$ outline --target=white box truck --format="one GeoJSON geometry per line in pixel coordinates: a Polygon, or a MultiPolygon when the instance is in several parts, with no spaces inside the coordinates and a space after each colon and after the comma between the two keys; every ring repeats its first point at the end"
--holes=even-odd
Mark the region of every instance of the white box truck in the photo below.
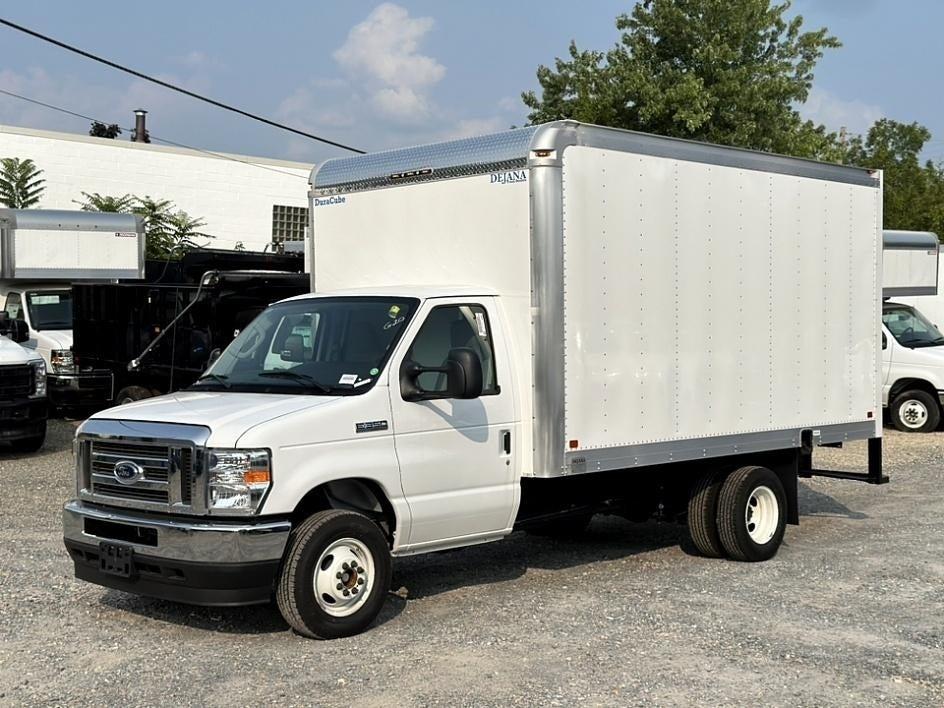
{"type": "Polygon", "coordinates": [[[77,577],[112,588],[186,602],[231,605],[276,600],[288,624],[305,636],[328,638],[360,632],[376,617],[390,584],[391,558],[494,541],[518,529],[550,534],[579,532],[596,512],[687,522],[696,548],[704,555],[759,562],[776,554],[787,523],[798,523],[797,478],[818,473],[882,484],[880,398],[881,175],[875,172],[559,121],[488,136],[327,161],[312,173],[312,293],[273,304],[241,332],[192,390],[104,411],[85,422],[77,432],[77,497],[64,508],[64,537],[77,577]],[[867,439],[868,473],[820,472],[811,465],[813,448],[867,439]]]}
{"type": "Polygon", "coordinates": [[[940,428],[944,404],[944,336],[937,324],[940,319],[924,310],[930,304],[932,313],[938,297],[939,265],[939,239],[934,233],[885,230],[884,235],[883,280],[883,320],[882,353],[883,405],[892,424],[899,430],[906,432],[933,432],[940,428]]]}
{"type": "Polygon", "coordinates": [[[47,364],[49,396],[53,404],[60,407],[80,405],[92,400],[112,397],[111,380],[99,372],[83,371],[73,359],[72,304],[72,282],[108,282],[123,279],[139,279],[144,277],[145,236],[142,218],[129,214],[33,209],[0,209],[0,303],[9,317],[26,323],[30,337],[23,345],[36,351],[47,364]]]}

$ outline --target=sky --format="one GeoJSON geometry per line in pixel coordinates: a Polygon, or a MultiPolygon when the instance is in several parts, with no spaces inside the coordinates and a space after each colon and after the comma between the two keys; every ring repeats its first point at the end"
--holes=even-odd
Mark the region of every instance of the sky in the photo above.
{"type": "MultiPolygon", "coordinates": [[[[450,2],[430,0],[398,0],[394,2],[308,2],[231,0],[227,2],[77,3],[72,0],[38,0],[4,6],[0,16],[144,72],[298,128],[365,150],[376,150],[504,129],[527,120],[520,91],[537,88],[535,68],[565,54],[572,39],[582,48],[607,49],[619,40],[613,18],[631,9],[633,1],[597,0],[580,4],[555,0],[450,2]]],[[[944,161],[944,60],[936,49],[944,19],[944,4],[938,0],[796,0],[791,11],[803,14],[807,30],[825,26],[844,43],[842,48],[829,51],[818,66],[811,98],[801,109],[804,115],[831,128],[863,132],[880,116],[925,124],[934,134],[924,156],[944,161]]],[[[205,149],[311,162],[347,153],[222,111],[142,81],[0,26],[0,88],[127,128],[133,124],[132,109],[148,109],[148,126],[153,136],[205,149]]],[[[0,95],[0,124],[85,133],[89,122],[0,95]]]]}

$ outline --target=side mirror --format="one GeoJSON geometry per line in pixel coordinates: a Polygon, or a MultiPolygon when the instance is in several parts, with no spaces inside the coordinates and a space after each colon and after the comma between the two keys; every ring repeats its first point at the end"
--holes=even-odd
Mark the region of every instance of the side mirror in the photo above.
{"type": "Polygon", "coordinates": [[[207,368],[211,367],[220,357],[222,352],[220,348],[215,348],[210,352],[207,363],[207,368]]]}
{"type": "Polygon", "coordinates": [[[474,350],[467,348],[458,348],[450,350],[444,367],[423,367],[411,361],[404,363],[401,369],[401,389],[404,400],[413,401],[444,399],[475,399],[482,395],[484,378],[481,360],[474,350]],[[445,390],[425,391],[419,384],[419,377],[426,373],[434,373],[445,374],[445,390]]]}
{"type": "Polygon", "coordinates": [[[882,334],[882,348],[883,350],[887,349],[888,346],[887,337],[883,331],[882,334]]]}
{"type": "Polygon", "coordinates": [[[23,343],[29,341],[30,337],[29,328],[26,322],[21,320],[12,320],[8,323],[10,338],[17,343],[23,343]]]}
{"type": "Polygon", "coordinates": [[[473,399],[480,397],[483,391],[483,369],[481,360],[475,351],[469,348],[458,348],[450,350],[447,360],[446,373],[448,398],[473,399]]]}

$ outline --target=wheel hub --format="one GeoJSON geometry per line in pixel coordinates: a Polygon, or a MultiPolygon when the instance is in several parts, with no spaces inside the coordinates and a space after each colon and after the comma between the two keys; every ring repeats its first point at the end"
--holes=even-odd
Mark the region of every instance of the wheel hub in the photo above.
{"type": "Polygon", "coordinates": [[[775,534],[779,525],[780,508],[777,498],[773,491],[768,486],[759,486],[752,491],[748,499],[745,509],[745,524],[749,535],[755,543],[762,545],[770,541],[775,534]]]}
{"type": "Polygon", "coordinates": [[[339,617],[347,616],[356,612],[370,594],[374,572],[373,557],[365,545],[357,539],[345,538],[331,543],[325,550],[320,557],[314,573],[314,587],[318,605],[328,614],[339,617]]]}
{"type": "Polygon", "coordinates": [[[909,399],[902,404],[899,409],[899,417],[906,426],[910,428],[919,428],[923,426],[927,420],[928,416],[928,411],[925,405],[920,401],[913,399],[909,399]]]}

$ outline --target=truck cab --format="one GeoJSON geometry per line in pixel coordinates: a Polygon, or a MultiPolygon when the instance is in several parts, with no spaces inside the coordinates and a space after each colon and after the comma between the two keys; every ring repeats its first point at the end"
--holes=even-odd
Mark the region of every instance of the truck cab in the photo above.
{"type": "Polygon", "coordinates": [[[904,432],[932,432],[940,426],[944,401],[944,334],[914,306],[887,300],[883,305],[882,326],[883,403],[894,426],[904,432]]]}
{"type": "Polygon", "coordinates": [[[81,372],[73,357],[72,305],[72,285],[67,282],[16,282],[0,284],[0,296],[3,300],[3,310],[11,320],[17,320],[25,323],[30,338],[22,345],[36,352],[46,364],[48,395],[55,405],[63,407],[78,405],[85,402],[92,396],[110,386],[110,381],[103,377],[89,372],[81,372]]]}

